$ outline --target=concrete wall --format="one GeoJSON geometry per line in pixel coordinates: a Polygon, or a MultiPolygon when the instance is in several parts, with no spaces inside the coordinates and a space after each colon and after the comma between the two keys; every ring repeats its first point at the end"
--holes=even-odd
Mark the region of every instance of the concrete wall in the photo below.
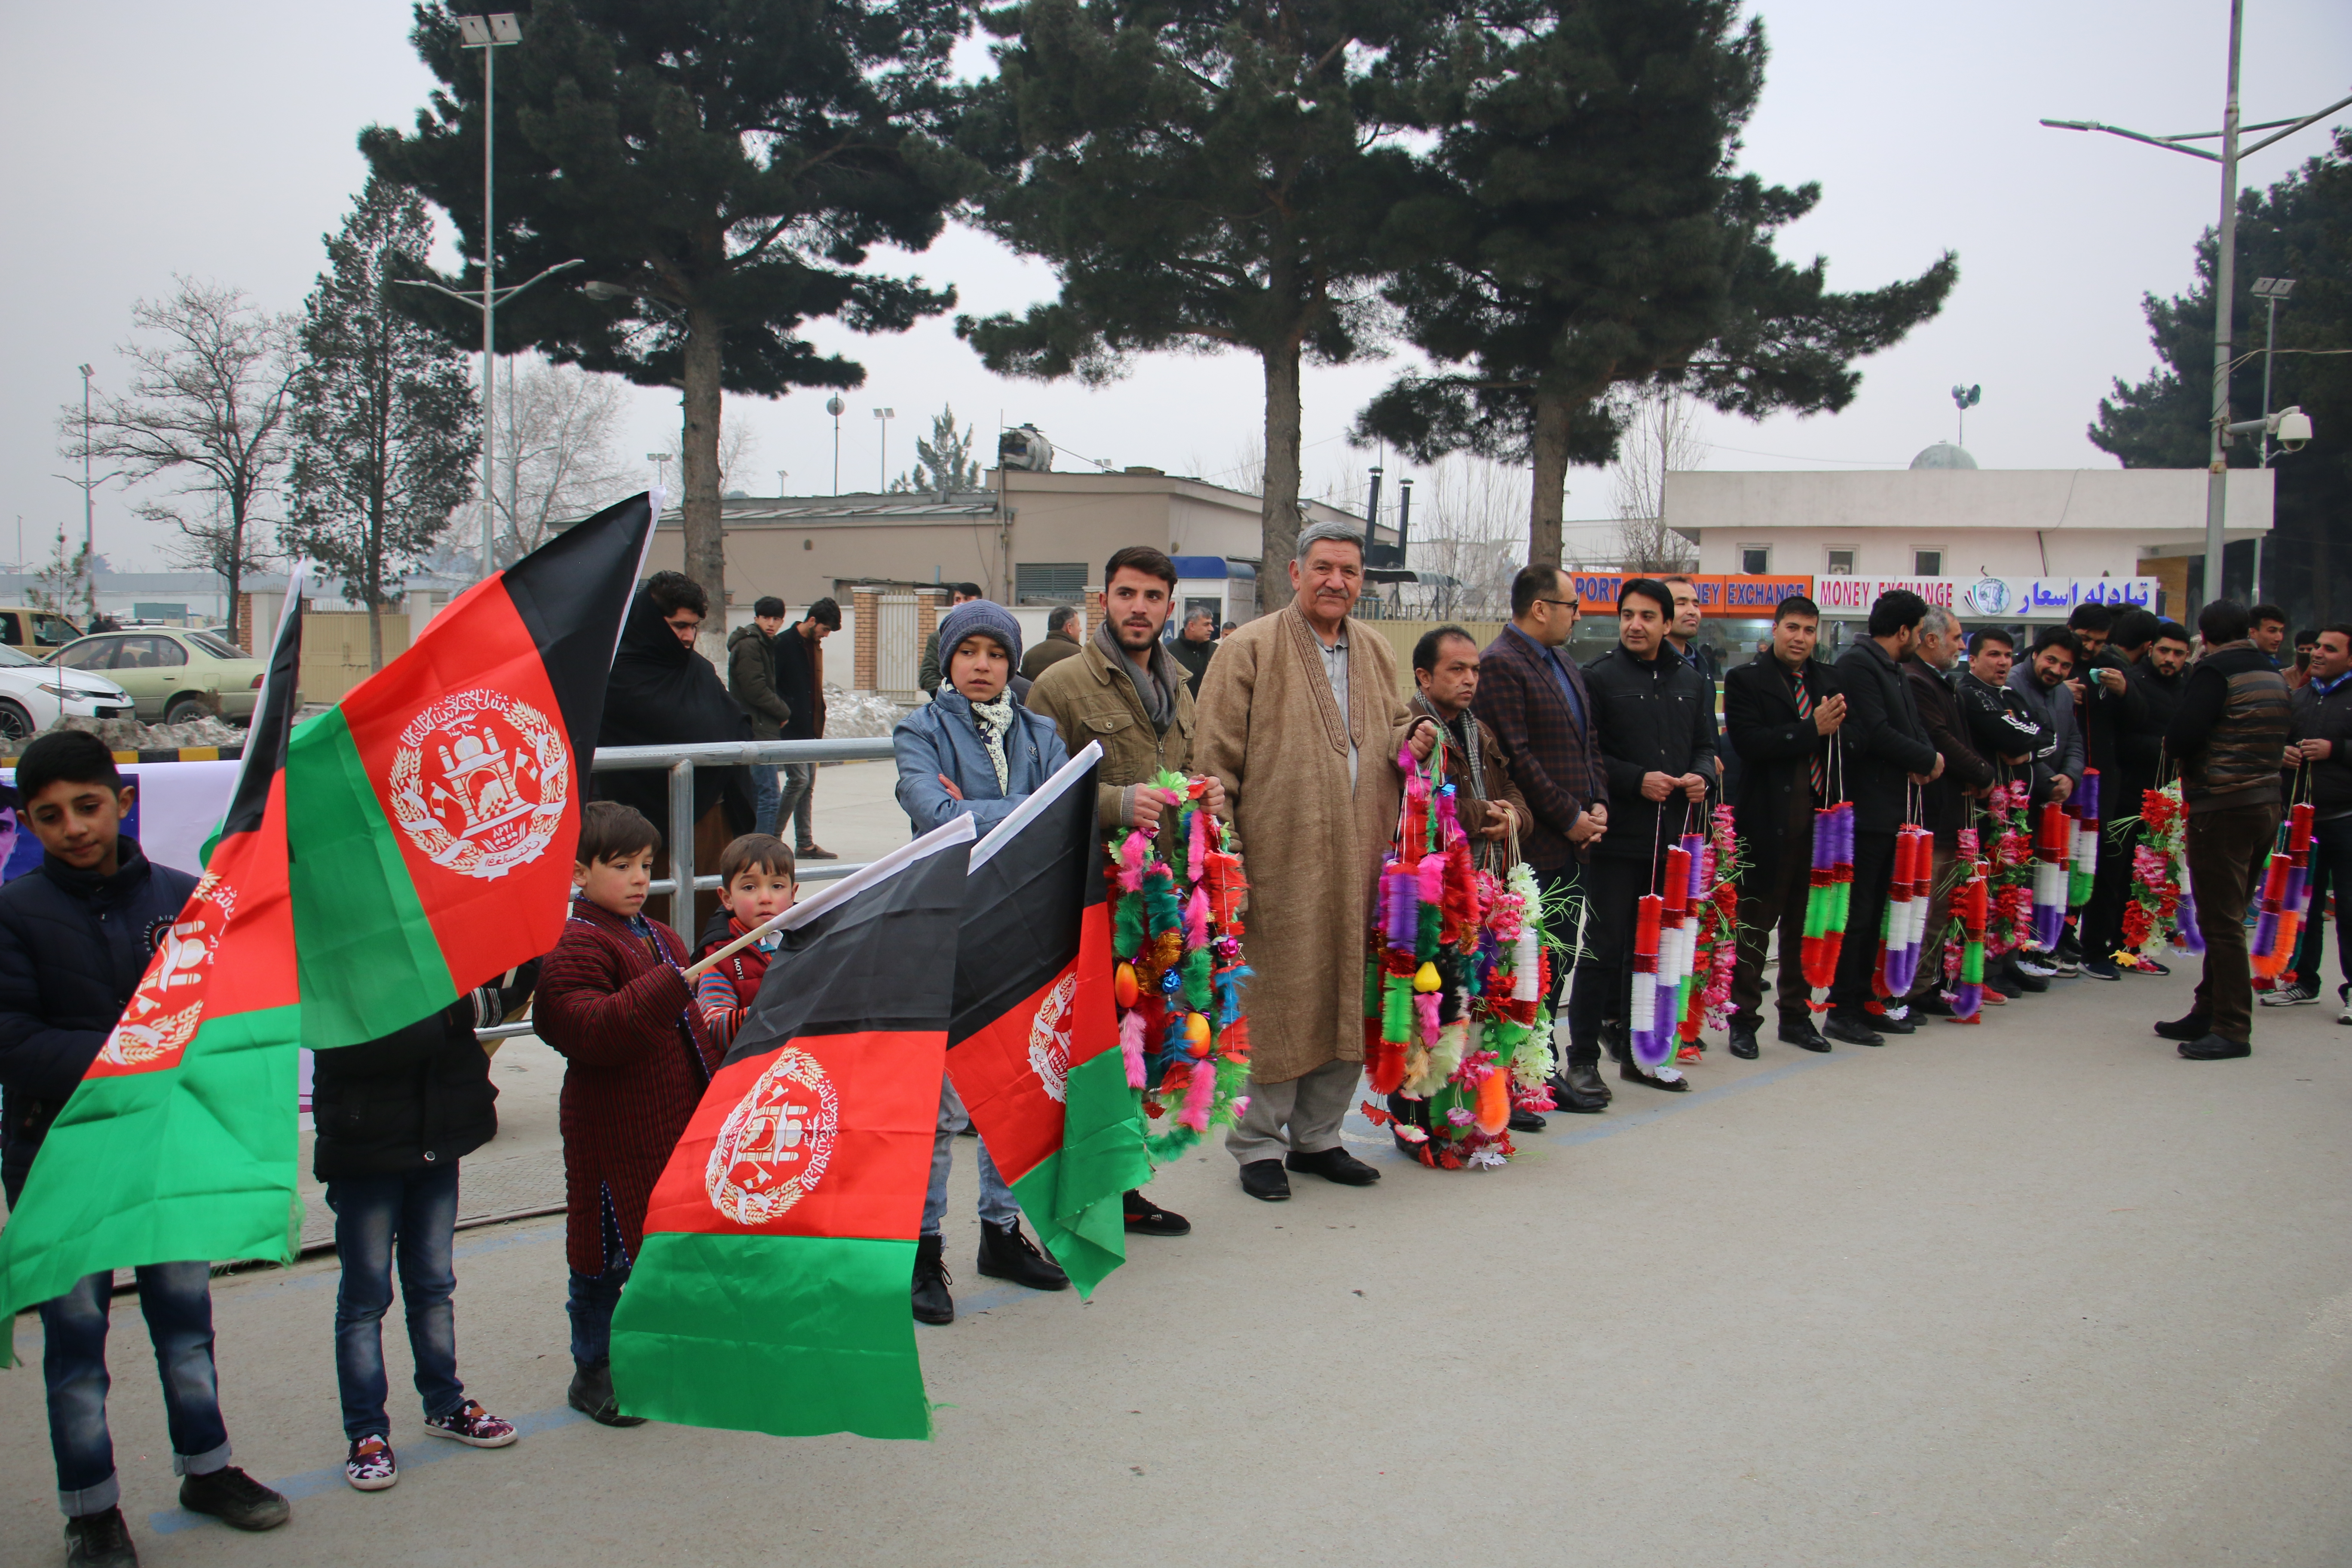
{"type": "MultiPolygon", "coordinates": [[[[2122,469],[2051,470],[1932,470],[1855,472],[1676,472],[1666,477],[1665,510],[1668,525],[1698,540],[1701,573],[1738,572],[1742,546],[1768,545],[1772,573],[1825,574],[1831,548],[1853,548],[1857,575],[1912,575],[1915,551],[1941,551],[1944,576],[2133,576],[2141,559],[2202,552],[2206,498],[2204,470],[2122,469]]],[[[2256,538],[2271,527],[2273,476],[2265,470],[2231,470],[2226,534],[2231,541],[2256,538]]]]}

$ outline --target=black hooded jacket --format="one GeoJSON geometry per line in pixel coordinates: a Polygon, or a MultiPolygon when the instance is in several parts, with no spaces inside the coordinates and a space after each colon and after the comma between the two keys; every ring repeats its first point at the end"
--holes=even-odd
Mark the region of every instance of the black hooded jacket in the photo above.
{"type": "MultiPolygon", "coordinates": [[[[751,741],[751,719],[729,693],[718,671],[698,653],[680,643],[641,585],[630,605],[612,666],[597,743],[601,747],[751,741]]],[[[633,806],[668,837],[667,781],[665,771],[657,768],[595,774],[593,795],[633,806]]],[[[698,768],[694,808],[698,823],[721,799],[727,800],[732,833],[749,832],[754,814],[749,778],[742,768],[698,768]]]]}
{"type": "Polygon", "coordinates": [[[530,997],[540,964],[535,959],[424,1019],[375,1041],[315,1053],[313,1076],[314,1174],[320,1180],[429,1173],[454,1168],[459,1158],[491,1140],[497,1131],[496,1089],[488,1077],[489,1057],[473,1031],[502,1021],[530,997]]]}

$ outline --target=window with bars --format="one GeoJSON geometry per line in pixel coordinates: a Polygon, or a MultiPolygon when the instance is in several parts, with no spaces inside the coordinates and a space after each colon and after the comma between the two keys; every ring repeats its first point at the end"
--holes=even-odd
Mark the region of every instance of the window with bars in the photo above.
{"type": "Polygon", "coordinates": [[[1087,568],[1084,563],[1020,563],[1015,564],[1014,604],[1021,605],[1081,605],[1085,603],[1087,568]]]}

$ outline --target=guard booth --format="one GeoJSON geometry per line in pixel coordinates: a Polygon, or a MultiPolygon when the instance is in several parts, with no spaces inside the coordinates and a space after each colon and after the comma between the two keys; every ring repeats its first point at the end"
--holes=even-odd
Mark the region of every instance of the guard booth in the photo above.
{"type": "Polygon", "coordinates": [[[1176,593],[1176,608],[1171,619],[1171,635],[1181,635],[1181,626],[1196,607],[1207,607],[1214,616],[1221,634],[1225,623],[1246,624],[1259,613],[1255,563],[1218,556],[1180,555],[1171,557],[1179,576],[1176,593]]]}

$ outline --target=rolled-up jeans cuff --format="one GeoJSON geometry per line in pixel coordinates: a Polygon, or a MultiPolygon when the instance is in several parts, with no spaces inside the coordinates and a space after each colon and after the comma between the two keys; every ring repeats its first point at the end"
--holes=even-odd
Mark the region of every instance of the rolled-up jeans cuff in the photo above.
{"type": "Polygon", "coordinates": [[[173,1460],[173,1474],[181,1476],[200,1476],[212,1473],[226,1467],[231,1461],[231,1445],[225,1441],[202,1454],[192,1456],[174,1455],[173,1460]]]}
{"type": "Polygon", "coordinates": [[[60,1490],[58,1494],[60,1508],[66,1518],[72,1519],[101,1513],[117,1506],[121,1495],[118,1475],[110,1473],[100,1483],[76,1490],[60,1490]]]}

